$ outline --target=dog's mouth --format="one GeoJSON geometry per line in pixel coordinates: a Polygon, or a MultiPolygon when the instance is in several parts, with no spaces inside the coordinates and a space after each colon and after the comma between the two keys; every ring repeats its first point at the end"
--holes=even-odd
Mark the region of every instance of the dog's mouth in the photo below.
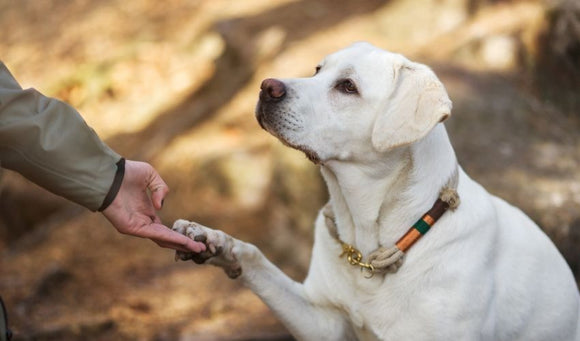
{"type": "Polygon", "coordinates": [[[321,159],[318,154],[310,148],[302,144],[294,142],[284,134],[281,128],[285,125],[279,122],[280,113],[276,110],[268,110],[268,105],[265,105],[259,100],[256,110],[256,118],[261,128],[280,140],[285,145],[289,147],[303,152],[310,161],[316,164],[321,164],[321,159]]]}
{"type": "Polygon", "coordinates": [[[262,104],[259,102],[257,106],[255,114],[256,114],[256,118],[261,128],[266,131],[272,134],[268,128],[265,121],[266,119],[265,117],[266,115],[263,110],[262,104]]]}
{"type": "Polygon", "coordinates": [[[322,162],[318,154],[314,151],[306,146],[302,145],[297,145],[291,144],[286,141],[282,139],[280,139],[283,143],[289,147],[300,151],[303,152],[308,159],[315,164],[322,164],[322,162]]]}

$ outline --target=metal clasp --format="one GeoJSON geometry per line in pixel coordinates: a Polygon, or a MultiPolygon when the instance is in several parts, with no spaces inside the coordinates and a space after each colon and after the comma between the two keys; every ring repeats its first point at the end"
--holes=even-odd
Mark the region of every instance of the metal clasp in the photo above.
{"type": "Polygon", "coordinates": [[[366,278],[371,278],[374,274],[374,270],[375,272],[374,266],[369,263],[362,262],[362,253],[351,245],[346,243],[341,243],[342,247],[342,253],[338,256],[341,258],[346,254],[348,263],[354,266],[358,266],[361,268],[361,272],[366,270],[368,272],[368,276],[365,275],[366,278]]]}

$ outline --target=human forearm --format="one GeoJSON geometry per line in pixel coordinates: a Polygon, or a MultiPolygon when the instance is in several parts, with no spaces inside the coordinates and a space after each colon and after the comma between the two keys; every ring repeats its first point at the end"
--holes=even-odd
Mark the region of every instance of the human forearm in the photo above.
{"type": "Polygon", "coordinates": [[[2,167],[13,169],[44,188],[93,210],[99,209],[111,187],[117,171],[117,162],[122,158],[104,144],[82,118],[75,109],[65,103],[55,99],[46,97],[33,89],[22,90],[3,64],[0,62],[0,161],[2,167]]]}

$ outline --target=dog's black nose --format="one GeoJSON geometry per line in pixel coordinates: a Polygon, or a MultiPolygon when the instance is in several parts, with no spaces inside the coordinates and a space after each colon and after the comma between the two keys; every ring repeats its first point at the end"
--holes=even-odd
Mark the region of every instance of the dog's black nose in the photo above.
{"type": "Polygon", "coordinates": [[[283,82],[271,78],[269,78],[264,80],[261,84],[260,100],[265,101],[278,101],[284,98],[286,92],[286,88],[283,82]]]}

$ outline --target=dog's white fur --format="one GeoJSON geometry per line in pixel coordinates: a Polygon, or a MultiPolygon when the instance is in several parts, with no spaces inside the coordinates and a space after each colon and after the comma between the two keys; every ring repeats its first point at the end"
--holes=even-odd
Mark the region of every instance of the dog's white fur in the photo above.
{"type": "MultiPolygon", "coordinates": [[[[298,340],[580,340],[580,297],[571,270],[547,236],[521,211],[487,192],[459,168],[458,192],[462,202],[457,210],[446,212],[430,231],[409,250],[399,272],[366,278],[360,270],[338,257],[342,247],[329,233],[322,213],[318,216],[309,274],[303,284],[293,281],[267,260],[255,246],[235,239],[222,232],[179,219],[173,228],[194,238],[202,236],[210,249],[201,259],[223,267],[232,278],[237,276],[269,306],[298,340]]],[[[443,86],[428,67],[365,43],[358,43],[325,58],[315,76],[310,78],[281,80],[285,86],[285,96],[273,102],[260,101],[256,109],[261,125],[286,144],[305,151],[319,164],[328,187],[340,239],[359,248],[365,257],[379,246],[392,246],[434,203],[440,190],[459,166],[442,121],[450,115],[451,105],[443,86]],[[345,78],[355,83],[359,93],[348,93],[344,88],[345,78]]]]}

